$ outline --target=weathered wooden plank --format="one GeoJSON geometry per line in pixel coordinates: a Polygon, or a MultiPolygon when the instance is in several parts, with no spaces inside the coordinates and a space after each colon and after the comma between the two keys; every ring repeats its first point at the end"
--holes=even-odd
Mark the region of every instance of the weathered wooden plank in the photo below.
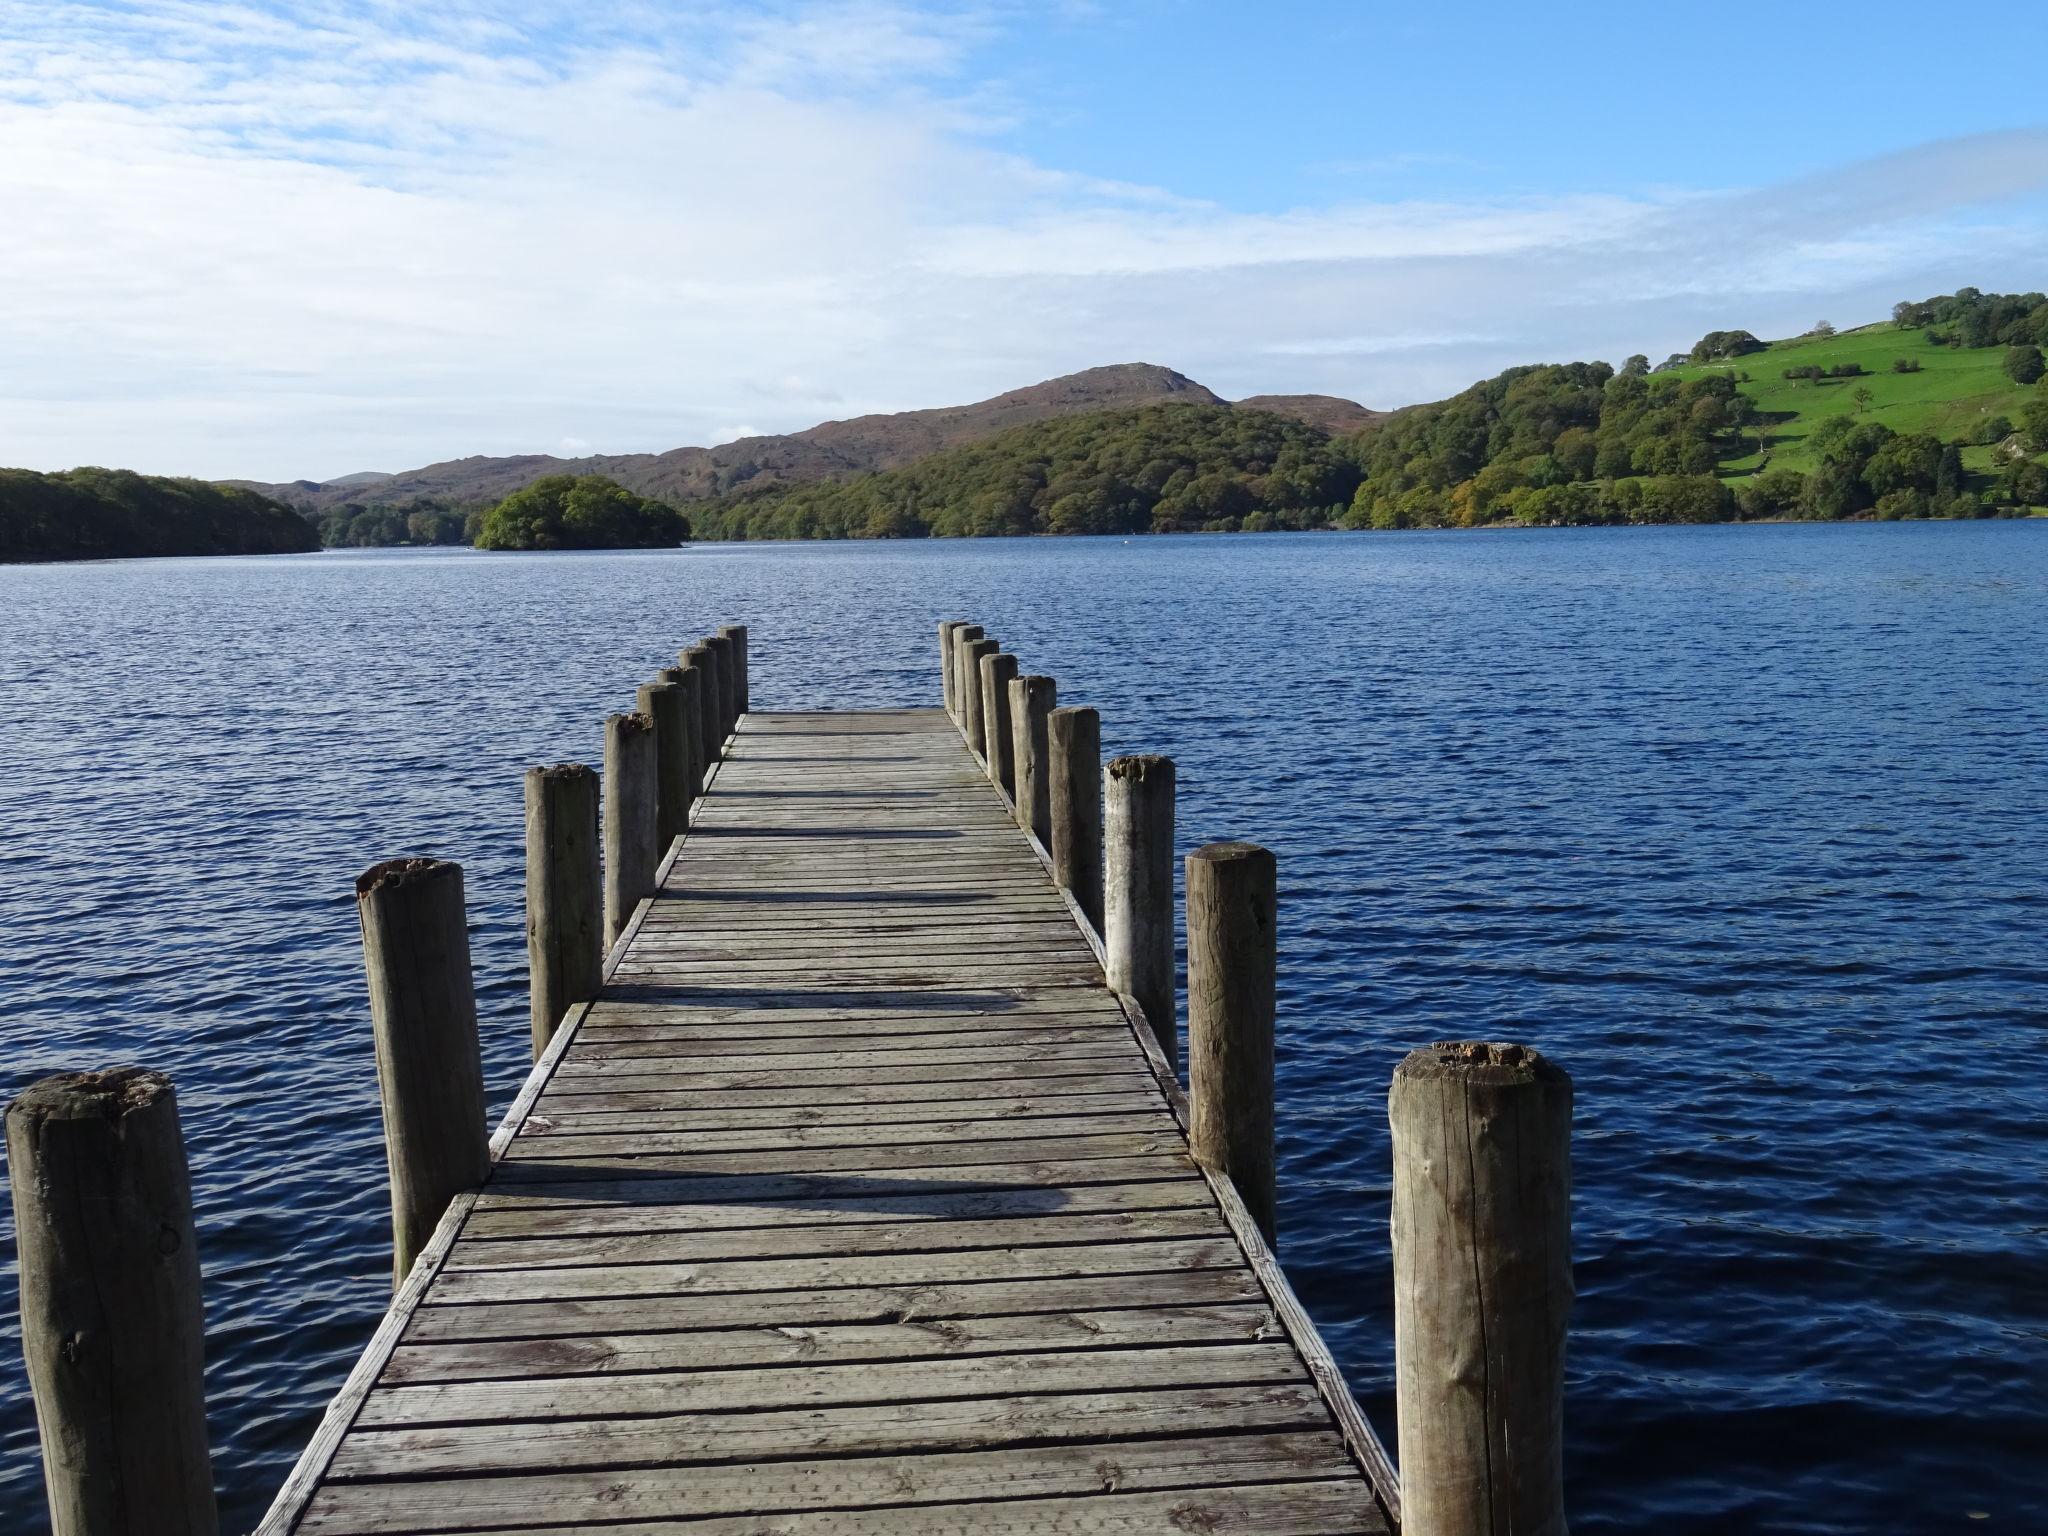
{"type": "MultiPolygon", "coordinates": [[[[414,1311],[404,1336],[407,1343],[536,1338],[733,1327],[764,1328],[950,1320],[997,1315],[1101,1310],[1129,1304],[1133,1290],[1127,1277],[1071,1276],[1053,1279],[947,1284],[900,1282],[891,1285],[750,1296],[736,1306],[729,1297],[625,1297],[423,1307],[414,1311]]],[[[1264,1300],[1255,1278],[1239,1268],[1160,1273],[1146,1278],[1143,1295],[1149,1305],[1220,1305],[1264,1300]]]]}
{"type": "Polygon", "coordinates": [[[1109,1392],[1301,1382],[1306,1376],[1290,1343],[1233,1343],[1144,1347],[1110,1351],[1042,1352],[988,1356],[719,1370],[672,1371],[382,1387],[372,1392],[356,1422],[364,1429],[493,1422],[512,1423],[761,1409],[826,1407],[876,1401],[919,1402],[1063,1392],[1109,1392]]]}
{"type": "Polygon", "coordinates": [[[483,1238],[585,1235],[598,1238],[620,1234],[781,1229],[863,1224],[883,1219],[898,1228],[930,1222],[977,1221],[1036,1215],[1086,1215],[1120,1211],[1153,1211],[1211,1207],[1213,1203],[1204,1180],[1184,1169],[1179,1176],[1147,1182],[1060,1187],[1044,1186],[915,1194],[864,1194],[832,1199],[751,1202],[737,1201],[611,1205],[528,1205],[512,1202],[474,1209],[462,1231],[464,1238],[483,1238]]]}
{"type": "MultiPolygon", "coordinates": [[[[676,1088],[550,1093],[542,1102],[546,1114],[556,1117],[608,1112],[635,1114],[668,1112],[714,1114],[725,1108],[736,1114],[770,1111],[777,1108],[814,1109],[827,1119],[861,1112],[861,1106],[871,1107],[879,1118],[885,1114],[883,1106],[964,1105],[981,1100],[1002,1100],[1020,1097],[1049,1101],[1061,1096],[1115,1094],[1148,1087],[1141,1075],[1127,1071],[1093,1072],[1083,1070],[1066,1075],[1004,1077],[989,1075],[966,1079],[931,1079],[907,1082],[828,1084],[802,1081],[796,1086],[699,1088],[682,1078],[676,1088]]],[[[909,1118],[922,1118],[927,1111],[918,1109],[909,1118]]]]}
{"type": "Polygon", "coordinates": [[[1031,1351],[1107,1349],[1197,1343],[1264,1342],[1281,1336],[1278,1320],[1267,1305],[1158,1307],[871,1324],[767,1327],[433,1344],[403,1344],[393,1354],[379,1382],[380,1386],[570,1375],[824,1365],[946,1356],[977,1356],[1031,1351]]]}
{"type": "MultiPolygon", "coordinates": [[[[642,1295],[670,1297],[885,1285],[906,1273],[902,1256],[895,1254],[853,1254],[776,1259],[505,1270],[443,1271],[427,1294],[426,1305],[642,1295]]],[[[920,1282],[928,1285],[1230,1267],[1243,1260],[1234,1243],[1226,1239],[1133,1239],[1118,1243],[921,1253],[914,1270],[920,1282]]]]}
{"type": "Polygon", "coordinates": [[[1075,1214],[1051,1212],[997,1219],[769,1227],[706,1233],[638,1233],[604,1237],[585,1234],[493,1239],[466,1233],[450,1256],[444,1270],[517,1269],[567,1265],[674,1263],[800,1255],[896,1254],[917,1257],[942,1250],[1125,1242],[1130,1240],[1227,1236],[1227,1229],[1213,1209],[1193,1208],[1075,1214]]]}
{"type": "Polygon", "coordinates": [[[999,1117],[900,1123],[880,1135],[869,1127],[849,1124],[797,1126],[584,1133],[558,1126],[521,1135],[507,1154],[514,1161],[586,1160],[591,1158],[744,1152],[800,1153],[813,1149],[871,1148],[876,1139],[885,1139],[892,1152],[918,1147],[958,1148],[974,1142],[1030,1140],[1059,1136],[1104,1136],[1124,1133],[1172,1135],[1175,1128],[1166,1110],[1156,1105],[1135,1111],[1024,1120],[999,1117]]]}
{"type": "MultiPolygon", "coordinates": [[[[863,1041],[854,1049],[737,1054],[705,1059],[705,1069],[720,1073],[832,1071],[867,1067],[892,1068],[901,1065],[906,1053],[877,1047],[863,1041]]],[[[1109,1029],[1091,1038],[1057,1038],[1031,1047],[1028,1058],[1033,1064],[1101,1058],[1129,1061],[1128,1044],[1109,1029]]],[[[963,1046],[933,1047],[908,1054],[927,1067],[972,1064],[1016,1065],[1020,1052],[975,1041],[963,1046]]],[[[638,1059],[615,1060],[578,1055],[558,1068],[554,1083],[565,1086],[616,1077],[644,1075],[648,1069],[638,1059]]],[[[680,1054],[667,1063],[673,1074],[688,1074],[697,1063],[680,1054]]]]}
{"type": "Polygon", "coordinates": [[[1265,1384],[1120,1393],[1075,1393],[783,1410],[355,1431],[342,1442],[332,1466],[336,1480],[571,1468],[638,1468],[696,1461],[961,1450],[1020,1442],[1062,1443],[1233,1431],[1322,1429],[1328,1419],[1321,1400],[1307,1384],[1265,1384]]]}
{"type": "Polygon", "coordinates": [[[591,1170],[576,1170],[577,1178],[555,1178],[551,1166],[520,1164],[518,1179],[495,1178],[478,1197],[478,1210],[551,1205],[632,1204],[787,1200],[820,1201],[886,1192],[900,1199],[951,1190],[994,1190],[1097,1183],[1112,1184],[1187,1176],[1194,1167],[1183,1151],[1173,1150],[1144,1155],[960,1164],[945,1167],[860,1169],[841,1172],[795,1171],[738,1174],[700,1173],[692,1177],[648,1171],[636,1176],[599,1177],[591,1170]]]}
{"type": "Polygon", "coordinates": [[[1025,1055],[1042,1046],[1090,1043],[1110,1047],[1106,1054],[1127,1055],[1127,1030],[1117,1023],[1090,1021],[1021,1029],[994,1027],[904,1035],[866,1034],[850,1039],[840,1035],[783,1036],[770,1040],[736,1040],[686,1033],[663,1040],[585,1040],[577,1052],[578,1063],[679,1058],[711,1060],[788,1054],[796,1056],[826,1054],[854,1045],[862,1052],[875,1051],[932,1053],[959,1048],[1002,1049],[1025,1055]]]}

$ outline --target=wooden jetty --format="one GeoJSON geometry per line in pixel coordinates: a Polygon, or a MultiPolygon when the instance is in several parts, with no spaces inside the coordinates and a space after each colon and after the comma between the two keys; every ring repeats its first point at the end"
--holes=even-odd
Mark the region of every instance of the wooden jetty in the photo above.
{"type": "MultiPolygon", "coordinates": [[[[593,1529],[650,1536],[803,1536],[1183,1532],[1326,1536],[1401,1528],[1402,1485],[1273,1256],[1271,1199],[1272,857],[1231,843],[1190,859],[1191,1108],[1169,1059],[1173,1037],[1124,986],[1156,985],[1161,900],[1158,800],[1171,853],[1171,763],[1111,769],[1106,848],[1092,718],[1049,723],[1051,682],[984,665],[1015,706],[1003,711],[965,626],[947,626],[944,709],[763,713],[747,709],[745,631],[691,651],[637,714],[607,722],[604,899],[590,769],[537,770],[529,779],[529,937],[535,959],[535,1070],[487,1145],[474,1101],[474,1019],[458,868],[421,859],[377,867],[360,884],[392,1170],[400,1282],[386,1317],[264,1521],[257,1536],[558,1536],[593,1529]],[[600,910],[624,927],[585,983],[562,955],[595,938],[600,910]],[[650,876],[625,841],[675,829],[650,876]]],[[[1483,1326],[1473,1355],[1458,1287],[1427,1253],[1412,1265],[1454,1387],[1416,1411],[1412,1434],[1450,1446],[1458,1476],[1500,1507],[1433,1516],[1418,1531],[1563,1529],[1517,1521],[1506,1470],[1467,1472],[1498,1436],[1490,1398],[1460,1420],[1472,1380],[1493,1368],[1483,1326]]],[[[58,1536],[209,1530],[210,1507],[178,1522],[60,1521],[58,1536]]],[[[1454,1277],[1483,1271],[1456,1231],[1464,1213],[1431,1232],[1454,1277]]]]}

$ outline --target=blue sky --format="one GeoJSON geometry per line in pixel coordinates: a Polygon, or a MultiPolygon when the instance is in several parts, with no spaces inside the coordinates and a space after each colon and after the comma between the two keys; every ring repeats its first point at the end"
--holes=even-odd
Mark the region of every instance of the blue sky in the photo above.
{"type": "Polygon", "coordinates": [[[1226,395],[1321,390],[1385,407],[1442,396],[1516,362],[1666,353],[1723,326],[1776,334],[1879,317],[1895,299],[1953,289],[2048,287],[2048,107],[2010,81],[2048,53],[2048,11],[2011,10],[1965,49],[1905,5],[1739,7],[1167,3],[572,5],[563,0],[0,1],[0,462],[52,469],[89,461],[219,477],[318,478],[478,453],[654,451],[861,413],[964,401],[1095,364],[1141,359],[1176,366],[1226,395]]]}

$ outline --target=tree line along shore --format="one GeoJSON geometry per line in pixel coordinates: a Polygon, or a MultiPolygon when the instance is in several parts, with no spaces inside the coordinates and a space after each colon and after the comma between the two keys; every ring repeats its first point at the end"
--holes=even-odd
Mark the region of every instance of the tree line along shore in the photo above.
{"type": "Polygon", "coordinates": [[[1653,368],[1647,358],[1515,367],[1443,401],[1398,411],[1347,434],[1264,410],[1177,401],[1081,412],[1010,427],[887,470],[799,482],[764,476],[679,508],[596,475],[549,475],[489,505],[424,497],[399,505],[344,504],[309,516],[247,490],[88,468],[55,475],[0,471],[0,559],[78,559],[113,555],[255,553],[413,544],[524,550],[675,546],[689,539],[782,539],[1733,522],[1751,520],[2026,516],[2048,508],[2048,298],[1965,290],[1896,306],[1890,321],[1841,332],[1822,322],[1801,336],[1767,343],[1744,331],[1717,331],[1653,368]]]}

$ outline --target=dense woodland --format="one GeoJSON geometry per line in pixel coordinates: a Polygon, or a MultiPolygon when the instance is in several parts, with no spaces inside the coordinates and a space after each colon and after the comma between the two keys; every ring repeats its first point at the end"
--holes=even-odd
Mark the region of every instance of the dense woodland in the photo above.
{"type": "Polygon", "coordinates": [[[674,547],[690,539],[691,524],[681,512],[659,501],[639,495],[602,476],[545,476],[502,500],[484,513],[473,541],[477,548],[512,551],[674,547]]]}
{"type": "Polygon", "coordinates": [[[315,530],[293,510],[250,491],[195,480],[146,476],[127,471],[85,467],[58,474],[0,468],[0,561],[14,562],[152,556],[293,553],[319,548],[315,530]]]}

